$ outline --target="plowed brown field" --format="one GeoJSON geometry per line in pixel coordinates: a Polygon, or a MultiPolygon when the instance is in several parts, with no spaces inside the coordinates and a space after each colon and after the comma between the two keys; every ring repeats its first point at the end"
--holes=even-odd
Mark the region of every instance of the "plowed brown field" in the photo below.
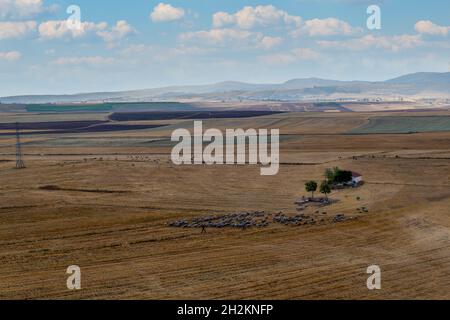
{"type": "MultiPolygon", "coordinates": [[[[7,299],[272,299],[403,299],[434,298],[450,300],[450,132],[389,135],[346,135],[345,131],[363,124],[370,115],[341,115],[306,118],[303,114],[296,125],[295,118],[280,119],[275,115],[261,121],[274,127],[281,121],[281,134],[294,135],[281,144],[281,166],[278,176],[261,177],[256,166],[173,166],[169,160],[170,149],[162,147],[112,147],[55,146],[48,137],[24,137],[24,142],[47,141],[43,145],[24,144],[26,170],[14,170],[14,162],[0,161],[0,299],[7,299]],[[205,235],[200,230],[168,228],[167,223],[173,220],[207,215],[259,210],[296,215],[295,200],[305,194],[304,183],[310,179],[322,180],[324,169],[336,166],[363,174],[365,183],[361,188],[336,191],[330,195],[337,203],[323,210],[330,216],[344,214],[357,219],[340,223],[298,227],[275,224],[259,229],[208,229],[205,235]],[[82,291],[69,291],[66,287],[66,270],[69,265],[80,265],[82,274],[82,291]],[[382,290],[368,291],[366,268],[374,263],[382,268],[382,290]],[[368,207],[369,213],[358,213],[357,208],[368,207]]],[[[0,160],[15,160],[13,138],[0,139],[0,160]]],[[[130,133],[130,136],[159,136],[166,128],[130,133]]],[[[258,120],[248,119],[247,127],[254,127],[258,120]]],[[[88,136],[70,135],[81,141],[88,136]]],[[[226,126],[225,120],[216,121],[226,126]]]]}

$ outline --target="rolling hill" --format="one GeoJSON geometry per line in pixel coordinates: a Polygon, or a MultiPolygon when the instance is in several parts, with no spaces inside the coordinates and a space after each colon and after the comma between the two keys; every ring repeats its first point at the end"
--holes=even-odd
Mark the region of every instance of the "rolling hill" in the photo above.
{"type": "Polygon", "coordinates": [[[276,100],[287,101],[355,98],[392,97],[403,97],[450,98],[450,72],[444,73],[423,72],[406,75],[385,81],[374,82],[362,81],[343,81],[314,78],[293,79],[281,84],[257,84],[229,81],[206,85],[177,86],[120,92],[104,92],[84,93],[69,95],[36,95],[1,97],[0,102],[4,104],[64,103],[95,102],[138,102],[194,100],[202,101],[221,100],[225,101],[242,100],[276,100]]]}

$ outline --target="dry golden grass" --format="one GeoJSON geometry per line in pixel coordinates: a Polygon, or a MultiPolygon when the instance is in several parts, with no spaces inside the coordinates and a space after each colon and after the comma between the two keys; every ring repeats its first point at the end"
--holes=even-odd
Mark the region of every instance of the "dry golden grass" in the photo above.
{"type": "MultiPolygon", "coordinates": [[[[12,162],[0,162],[0,298],[7,299],[135,299],[382,299],[450,298],[450,160],[450,133],[354,136],[340,135],[343,122],[350,127],[365,119],[351,115],[323,135],[317,134],[317,129],[344,115],[324,116],[324,122],[310,120],[310,131],[304,121],[297,131],[294,120],[287,119],[291,132],[308,134],[282,143],[281,161],[305,165],[282,165],[278,176],[262,177],[255,166],[174,166],[168,160],[168,148],[141,148],[25,147],[25,152],[37,155],[26,158],[28,169],[16,171],[12,162]],[[325,209],[330,217],[341,212],[359,219],[342,223],[298,227],[273,224],[264,229],[232,230],[209,230],[205,236],[195,229],[175,229],[167,227],[168,221],[212,214],[259,210],[296,214],[295,200],[305,194],[303,184],[310,179],[320,180],[325,169],[333,165],[363,173],[366,184],[360,188],[334,192],[331,197],[340,201],[325,209]],[[82,268],[82,291],[73,292],[66,289],[66,268],[74,263],[82,268]],[[366,288],[366,267],[377,263],[382,269],[382,290],[374,292],[366,288]],[[79,191],[48,191],[39,188],[48,185],[79,191]],[[144,160],[132,160],[127,154],[148,153],[144,160]],[[359,214],[356,209],[364,205],[370,213],[359,214]],[[124,193],[89,192],[97,189],[104,191],[120,191],[124,193]]],[[[12,160],[13,147],[0,147],[0,160],[12,160]]],[[[246,124],[250,127],[257,121],[253,119],[246,124]]]]}

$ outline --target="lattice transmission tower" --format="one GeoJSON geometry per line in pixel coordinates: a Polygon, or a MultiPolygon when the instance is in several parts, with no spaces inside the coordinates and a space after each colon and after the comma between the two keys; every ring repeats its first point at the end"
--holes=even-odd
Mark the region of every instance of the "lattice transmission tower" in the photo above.
{"type": "Polygon", "coordinates": [[[19,127],[18,123],[16,123],[16,169],[21,169],[25,168],[25,164],[24,164],[22,151],[20,138],[19,127]]]}

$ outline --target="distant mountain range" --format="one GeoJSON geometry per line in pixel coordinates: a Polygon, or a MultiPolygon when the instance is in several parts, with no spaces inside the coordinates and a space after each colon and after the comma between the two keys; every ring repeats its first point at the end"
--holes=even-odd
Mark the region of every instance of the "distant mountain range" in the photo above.
{"type": "Polygon", "coordinates": [[[423,72],[406,75],[385,81],[374,82],[364,81],[343,81],[314,78],[294,79],[281,84],[255,84],[230,81],[207,85],[177,86],[140,90],[116,92],[106,92],[84,93],[69,95],[36,95],[1,97],[0,102],[4,104],[64,103],[101,102],[134,102],[167,101],[228,101],[261,100],[293,101],[306,100],[370,99],[379,98],[387,99],[394,98],[450,98],[450,72],[444,73],[423,72]]]}

